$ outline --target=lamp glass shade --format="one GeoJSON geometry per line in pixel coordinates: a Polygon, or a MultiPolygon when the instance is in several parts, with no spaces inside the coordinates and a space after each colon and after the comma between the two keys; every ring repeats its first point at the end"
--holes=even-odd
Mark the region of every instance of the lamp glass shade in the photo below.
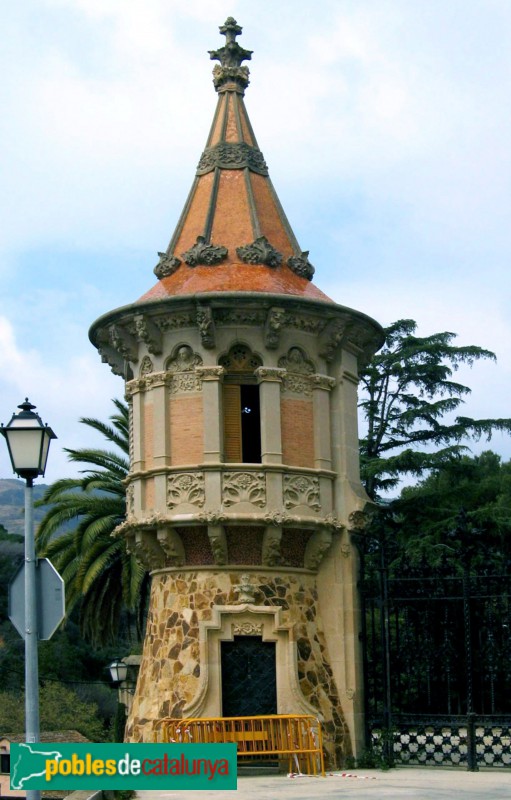
{"type": "Polygon", "coordinates": [[[107,667],[110,671],[113,684],[114,683],[120,683],[126,681],[127,676],[128,672],[128,667],[121,659],[116,659],[107,667]]]}
{"type": "Polygon", "coordinates": [[[24,410],[18,414],[14,415],[6,427],[2,427],[0,431],[6,438],[10,457],[14,472],[23,477],[34,477],[38,475],[44,475],[49,451],[50,440],[57,437],[49,426],[43,424],[39,416],[32,411],[33,406],[27,402],[21,406],[24,410]]]}

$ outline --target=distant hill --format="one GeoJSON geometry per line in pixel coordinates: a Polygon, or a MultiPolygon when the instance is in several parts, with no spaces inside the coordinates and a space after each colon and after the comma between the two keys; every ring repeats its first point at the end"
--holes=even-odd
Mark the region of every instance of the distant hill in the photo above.
{"type": "MultiPolygon", "coordinates": [[[[9,534],[15,534],[24,535],[24,493],[25,485],[24,481],[13,479],[0,479],[0,524],[3,525],[9,534]]],[[[44,493],[47,488],[46,484],[34,484],[34,500],[39,499],[44,493]]],[[[36,527],[44,515],[45,509],[36,509],[34,511],[34,519],[36,527]]]]}

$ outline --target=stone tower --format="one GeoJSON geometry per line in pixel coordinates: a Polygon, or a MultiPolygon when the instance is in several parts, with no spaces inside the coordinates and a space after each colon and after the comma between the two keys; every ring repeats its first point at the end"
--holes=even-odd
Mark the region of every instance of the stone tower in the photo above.
{"type": "Polygon", "coordinates": [[[315,714],[322,720],[332,765],[363,746],[363,697],[356,553],[349,534],[367,500],[359,480],[357,425],[357,376],[359,365],[383,343],[381,327],[365,315],[334,303],[311,282],[314,270],[285,217],[252,129],[243,100],[249,74],[242,62],[252,57],[236,40],[242,30],[231,17],[219,30],[226,38],[224,46],[210,53],[218,102],[206,147],[200,158],[192,188],[170,243],[154,269],[159,282],[134,304],[107,313],[92,325],[90,336],[105,362],[124,378],[131,411],[130,465],[126,522],[117,531],[152,574],[151,599],[140,673],[126,732],[130,741],[150,740],[153,721],[165,716],[236,716],[275,713],[315,714]]]}

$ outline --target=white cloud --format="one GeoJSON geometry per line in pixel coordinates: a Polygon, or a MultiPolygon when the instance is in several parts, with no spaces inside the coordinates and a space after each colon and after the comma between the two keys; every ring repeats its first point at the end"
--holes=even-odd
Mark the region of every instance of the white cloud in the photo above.
{"type": "MultiPolygon", "coordinates": [[[[49,424],[57,434],[58,440],[52,444],[45,481],[51,481],[58,477],[76,474],[78,467],[70,465],[61,449],[87,446],[91,444],[102,446],[102,439],[76,423],[80,416],[91,416],[106,420],[113,410],[109,399],[122,396],[123,390],[122,381],[111,374],[105,366],[99,363],[99,357],[91,350],[90,354],[60,360],[57,354],[54,360],[45,360],[37,347],[24,350],[18,346],[12,325],[5,317],[0,316],[0,393],[2,397],[2,422],[7,423],[19,404],[27,396],[36,407],[44,422],[49,424]]],[[[0,441],[0,477],[10,477],[11,470],[6,447],[0,441]]]]}

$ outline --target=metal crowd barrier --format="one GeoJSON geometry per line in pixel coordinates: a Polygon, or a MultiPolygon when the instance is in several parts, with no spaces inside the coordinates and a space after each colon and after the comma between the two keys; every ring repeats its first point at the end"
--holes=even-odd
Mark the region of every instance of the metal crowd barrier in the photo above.
{"type": "Polygon", "coordinates": [[[153,724],[153,742],[206,743],[236,743],[238,761],[287,761],[288,771],[304,774],[325,776],[321,725],[315,717],[306,715],[271,715],[267,716],[174,719],[170,718],[160,719],[153,724]]]}

